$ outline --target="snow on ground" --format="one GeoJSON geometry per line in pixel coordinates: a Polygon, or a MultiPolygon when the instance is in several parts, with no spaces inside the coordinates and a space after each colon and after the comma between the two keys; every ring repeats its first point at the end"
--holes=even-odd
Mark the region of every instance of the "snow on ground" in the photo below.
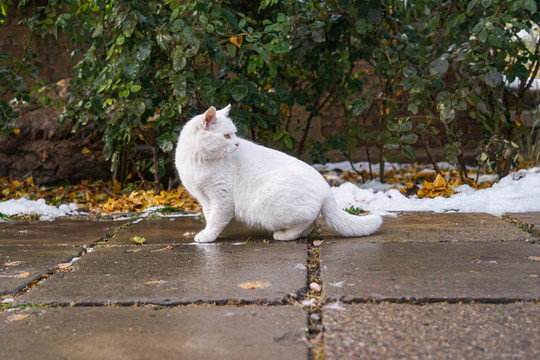
{"type": "Polygon", "coordinates": [[[488,189],[475,190],[466,184],[453,189],[459,192],[447,198],[441,197],[421,199],[415,196],[408,198],[395,189],[379,191],[368,188],[362,188],[350,183],[345,183],[337,187],[331,188],[339,205],[344,208],[352,206],[358,207],[364,210],[383,215],[391,215],[387,212],[400,211],[467,212],[476,212],[487,213],[499,216],[508,212],[519,212],[540,211],[540,166],[530,169],[518,171],[503,178],[488,189]]]}
{"type": "Polygon", "coordinates": [[[45,199],[31,200],[25,198],[21,198],[16,200],[12,199],[0,203],[0,213],[8,216],[20,214],[36,214],[40,215],[42,220],[52,220],[57,217],[62,216],[75,214],[78,208],[77,204],[72,203],[68,205],[64,204],[57,207],[51,205],[47,205],[45,199]]]}
{"type": "MultiPolygon", "coordinates": [[[[407,197],[403,195],[396,189],[390,189],[390,185],[382,184],[375,179],[363,184],[344,183],[331,189],[339,205],[344,208],[352,206],[359,207],[365,210],[383,215],[390,215],[394,211],[473,212],[489,213],[498,216],[508,212],[517,212],[540,211],[540,166],[531,169],[521,170],[507,176],[489,188],[476,190],[467,185],[462,185],[454,189],[457,193],[447,198],[442,197],[421,199],[415,196],[407,197]]],[[[0,203],[0,213],[7,215],[26,214],[40,214],[42,220],[51,220],[59,216],[77,214],[77,204],[61,205],[57,207],[46,204],[44,199],[32,200],[22,198],[15,200],[8,200],[0,203]]],[[[334,170],[351,171],[353,167],[347,162],[314,166],[319,170],[334,170]]],[[[401,165],[394,163],[384,164],[387,171],[414,167],[411,165],[401,165]]],[[[369,165],[365,163],[357,163],[354,167],[358,170],[367,170],[369,165]]],[[[378,173],[378,164],[372,166],[373,173],[378,173]]],[[[447,164],[442,163],[440,168],[448,168],[447,164]]]]}

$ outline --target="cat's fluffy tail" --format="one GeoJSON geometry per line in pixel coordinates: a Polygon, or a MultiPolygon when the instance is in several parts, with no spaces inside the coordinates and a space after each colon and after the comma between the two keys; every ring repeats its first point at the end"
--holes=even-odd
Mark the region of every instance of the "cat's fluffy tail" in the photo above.
{"type": "Polygon", "coordinates": [[[321,212],[327,224],[332,228],[341,234],[348,237],[369,235],[373,233],[379,228],[382,223],[382,219],[379,215],[371,214],[363,216],[356,216],[348,213],[339,207],[331,192],[326,198],[322,206],[321,212]]]}

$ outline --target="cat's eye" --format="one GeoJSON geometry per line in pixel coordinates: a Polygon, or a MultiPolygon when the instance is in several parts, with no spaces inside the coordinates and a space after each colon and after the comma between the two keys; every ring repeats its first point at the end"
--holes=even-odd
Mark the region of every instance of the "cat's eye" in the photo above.
{"type": "Polygon", "coordinates": [[[229,134],[224,134],[225,139],[231,139],[231,135],[229,134]]]}

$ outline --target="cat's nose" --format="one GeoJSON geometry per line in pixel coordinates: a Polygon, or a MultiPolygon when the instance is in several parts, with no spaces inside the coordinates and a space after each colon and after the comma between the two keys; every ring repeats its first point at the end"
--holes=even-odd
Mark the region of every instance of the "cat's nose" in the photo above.
{"type": "Polygon", "coordinates": [[[235,143],[235,146],[238,147],[239,145],[239,143],[235,143]]]}

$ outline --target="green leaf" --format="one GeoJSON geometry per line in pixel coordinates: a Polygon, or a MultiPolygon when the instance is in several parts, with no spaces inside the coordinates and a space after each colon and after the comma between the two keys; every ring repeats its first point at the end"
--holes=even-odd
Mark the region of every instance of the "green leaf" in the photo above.
{"type": "Polygon", "coordinates": [[[410,121],[404,121],[399,124],[399,131],[402,132],[409,132],[412,128],[412,122],[410,121]]]}
{"type": "Polygon", "coordinates": [[[494,88],[501,84],[503,79],[502,74],[498,72],[494,71],[485,74],[484,79],[485,83],[489,86],[493,88],[494,88]]]}
{"type": "Polygon", "coordinates": [[[132,86],[131,84],[130,91],[133,92],[137,92],[141,90],[141,86],[137,84],[133,84],[132,86]]]}
{"type": "Polygon", "coordinates": [[[455,116],[455,111],[453,108],[449,107],[443,107],[440,113],[441,120],[446,123],[448,123],[454,120],[455,116]]]}
{"type": "Polygon", "coordinates": [[[150,56],[152,44],[150,43],[141,43],[139,46],[139,50],[136,55],[136,59],[139,61],[143,61],[148,58],[149,54],[150,56]]]}
{"type": "Polygon", "coordinates": [[[416,157],[414,149],[411,145],[404,145],[401,150],[402,150],[402,153],[406,160],[410,162],[414,162],[416,161],[416,157]]]}
{"type": "Polygon", "coordinates": [[[94,38],[98,37],[102,35],[104,29],[103,24],[104,23],[99,22],[96,26],[93,33],[91,34],[92,38],[94,38]]]}
{"type": "Polygon", "coordinates": [[[417,140],[417,135],[413,133],[407,133],[401,135],[400,140],[402,143],[410,144],[414,144],[417,140]]]}
{"type": "Polygon", "coordinates": [[[159,145],[162,150],[167,153],[172,151],[174,147],[173,143],[169,140],[165,140],[165,141],[160,142],[159,145]]]}
{"type": "Polygon", "coordinates": [[[292,139],[288,136],[287,136],[283,137],[283,139],[284,143],[288,149],[292,149],[293,148],[293,144],[292,139]]]}
{"type": "Polygon", "coordinates": [[[465,100],[463,99],[456,99],[456,100],[452,102],[452,108],[455,110],[459,111],[463,111],[467,109],[467,104],[465,100]]]}
{"type": "Polygon", "coordinates": [[[319,43],[325,42],[325,34],[323,30],[316,30],[312,31],[312,39],[314,42],[319,43]]]}
{"type": "Polygon", "coordinates": [[[279,13],[277,16],[277,21],[282,23],[287,22],[288,19],[287,16],[282,13],[279,13]]]}
{"type": "Polygon", "coordinates": [[[478,22],[473,28],[471,32],[473,35],[477,35],[484,27],[484,23],[482,22],[478,22]]]}
{"type": "Polygon", "coordinates": [[[178,58],[174,58],[173,61],[173,69],[176,71],[181,71],[185,66],[187,62],[185,57],[180,57],[178,58]]]}
{"type": "Polygon", "coordinates": [[[389,149],[395,149],[399,148],[400,144],[399,139],[395,137],[390,137],[392,138],[387,139],[385,143],[383,144],[384,148],[389,149]]]}
{"type": "Polygon", "coordinates": [[[415,133],[418,134],[419,134],[425,131],[426,130],[426,126],[428,126],[424,123],[420,123],[422,124],[418,124],[414,130],[415,133]]]}
{"type": "Polygon", "coordinates": [[[478,0],[471,0],[473,1],[469,1],[469,3],[467,7],[467,12],[471,12],[471,11],[474,7],[477,4],[478,0]]]}
{"type": "Polygon", "coordinates": [[[412,77],[416,76],[417,72],[417,70],[412,66],[406,66],[403,70],[403,75],[406,77],[412,77]]]}
{"type": "Polygon", "coordinates": [[[419,109],[417,105],[413,103],[411,103],[410,105],[409,103],[408,110],[412,112],[411,113],[415,115],[417,114],[419,109]]]}
{"type": "Polygon", "coordinates": [[[131,60],[124,65],[124,71],[126,76],[131,77],[135,76],[139,70],[139,63],[135,62],[136,61],[131,60]]]}
{"type": "Polygon", "coordinates": [[[536,0],[525,0],[523,5],[525,9],[529,10],[532,13],[536,13],[537,11],[537,2],[534,1],[536,0]]]}
{"type": "Polygon", "coordinates": [[[248,73],[252,73],[256,71],[257,67],[257,61],[255,60],[250,59],[250,60],[247,67],[247,71],[248,73]]]}
{"type": "Polygon", "coordinates": [[[387,124],[388,131],[395,132],[399,131],[399,124],[397,122],[391,121],[387,124]]]}
{"type": "Polygon", "coordinates": [[[215,59],[218,65],[224,66],[223,65],[225,64],[226,60],[226,54],[224,52],[220,51],[215,54],[215,59]]]}
{"type": "Polygon", "coordinates": [[[134,102],[133,101],[132,109],[135,115],[140,116],[143,114],[146,109],[146,107],[144,101],[140,99],[139,99],[134,102]]]}
{"type": "Polygon", "coordinates": [[[246,97],[249,91],[248,87],[244,85],[237,85],[232,87],[231,91],[231,95],[233,99],[237,102],[241,101],[242,99],[246,97]]]}
{"type": "Polygon", "coordinates": [[[445,73],[448,69],[449,65],[448,61],[444,59],[439,58],[435,60],[429,65],[429,71],[432,76],[439,76],[445,73]]]}
{"type": "Polygon", "coordinates": [[[484,42],[486,42],[488,35],[488,30],[485,28],[484,28],[478,33],[478,37],[479,41],[484,42]]]}

